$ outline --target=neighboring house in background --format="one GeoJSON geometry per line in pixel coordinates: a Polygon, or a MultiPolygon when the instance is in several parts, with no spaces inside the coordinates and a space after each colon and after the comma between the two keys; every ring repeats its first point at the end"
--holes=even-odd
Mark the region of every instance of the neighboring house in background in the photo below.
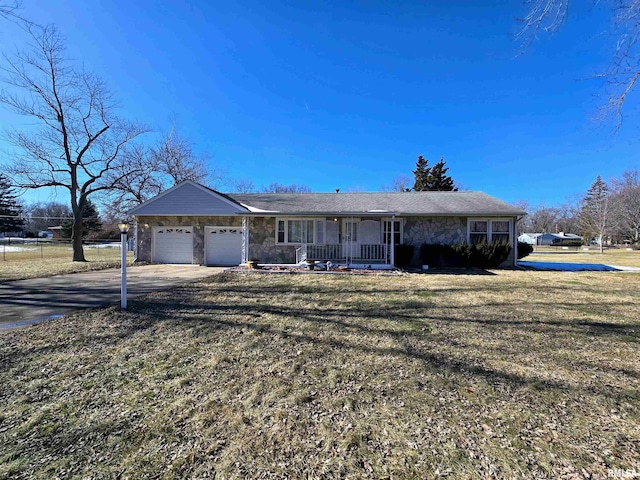
{"type": "Polygon", "coordinates": [[[62,226],[51,226],[47,228],[47,229],[52,232],[52,237],[51,237],[53,241],[61,241],[65,239],[62,236],[62,226]]]}
{"type": "Polygon", "coordinates": [[[563,246],[578,246],[582,245],[583,237],[569,233],[561,232],[559,233],[524,233],[518,237],[518,241],[532,245],[563,246]]]}
{"type": "Polygon", "coordinates": [[[279,193],[223,194],[187,180],[130,210],[136,221],[137,260],[154,263],[179,263],[207,265],[238,265],[254,258],[265,264],[296,264],[308,259],[347,264],[373,264],[394,265],[394,246],[402,243],[415,245],[414,263],[419,263],[419,246],[425,243],[453,244],[462,242],[505,241],[514,247],[504,266],[514,265],[516,245],[514,225],[526,212],[481,192],[330,193],[279,193]]]}

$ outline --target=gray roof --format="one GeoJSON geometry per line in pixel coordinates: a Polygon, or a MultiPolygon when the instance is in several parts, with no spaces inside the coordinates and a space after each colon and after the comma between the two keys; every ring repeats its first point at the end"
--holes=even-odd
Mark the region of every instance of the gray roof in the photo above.
{"type": "Polygon", "coordinates": [[[405,192],[359,193],[275,193],[227,194],[228,197],[256,212],[272,212],[284,214],[378,214],[391,213],[408,215],[453,216],[483,215],[510,216],[524,215],[526,212],[482,192],[465,192],[405,192]]]}

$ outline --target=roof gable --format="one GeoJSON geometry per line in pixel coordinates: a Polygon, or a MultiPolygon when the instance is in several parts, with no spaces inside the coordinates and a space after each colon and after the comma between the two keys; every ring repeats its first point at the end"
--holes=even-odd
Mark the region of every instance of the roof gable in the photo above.
{"type": "Polygon", "coordinates": [[[131,209],[128,213],[135,216],[150,215],[209,215],[213,216],[230,215],[249,212],[247,209],[228,196],[191,181],[184,181],[147,201],[131,209]]]}

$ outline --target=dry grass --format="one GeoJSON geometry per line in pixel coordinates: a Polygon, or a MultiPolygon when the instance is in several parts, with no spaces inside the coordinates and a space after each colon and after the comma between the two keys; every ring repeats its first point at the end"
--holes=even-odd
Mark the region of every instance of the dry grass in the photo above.
{"type": "MultiPolygon", "coordinates": [[[[84,251],[87,262],[72,262],[72,246],[52,243],[39,243],[41,244],[7,245],[5,247],[19,248],[19,251],[3,251],[3,245],[0,246],[0,281],[5,281],[46,277],[60,274],[84,272],[120,266],[120,248],[107,248],[85,247],[84,251]]],[[[134,259],[130,251],[128,255],[130,260],[134,259]]]]}
{"type": "Polygon", "coordinates": [[[640,250],[626,250],[625,248],[611,249],[606,249],[602,254],[596,249],[591,249],[586,251],[581,248],[564,250],[551,247],[536,247],[536,251],[532,254],[522,259],[524,261],[535,261],[573,263],[586,263],[636,267],[640,267],[640,250]]]}
{"type": "Polygon", "coordinates": [[[603,478],[609,468],[640,468],[640,323],[640,275],[613,273],[562,273],[506,271],[490,275],[419,275],[395,277],[224,274],[207,281],[134,301],[128,314],[111,309],[84,313],[0,336],[0,478],[434,478],[603,478]]]}

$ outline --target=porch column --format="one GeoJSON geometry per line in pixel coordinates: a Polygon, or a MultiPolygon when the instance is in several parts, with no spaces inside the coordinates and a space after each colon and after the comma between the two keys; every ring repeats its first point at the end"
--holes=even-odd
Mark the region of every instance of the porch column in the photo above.
{"type": "Polygon", "coordinates": [[[391,264],[392,266],[395,265],[395,215],[392,215],[391,220],[390,246],[391,250],[390,254],[391,264]]]}
{"type": "Polygon", "coordinates": [[[242,263],[246,264],[248,260],[249,234],[248,227],[248,220],[246,216],[242,216],[242,263]]]}

